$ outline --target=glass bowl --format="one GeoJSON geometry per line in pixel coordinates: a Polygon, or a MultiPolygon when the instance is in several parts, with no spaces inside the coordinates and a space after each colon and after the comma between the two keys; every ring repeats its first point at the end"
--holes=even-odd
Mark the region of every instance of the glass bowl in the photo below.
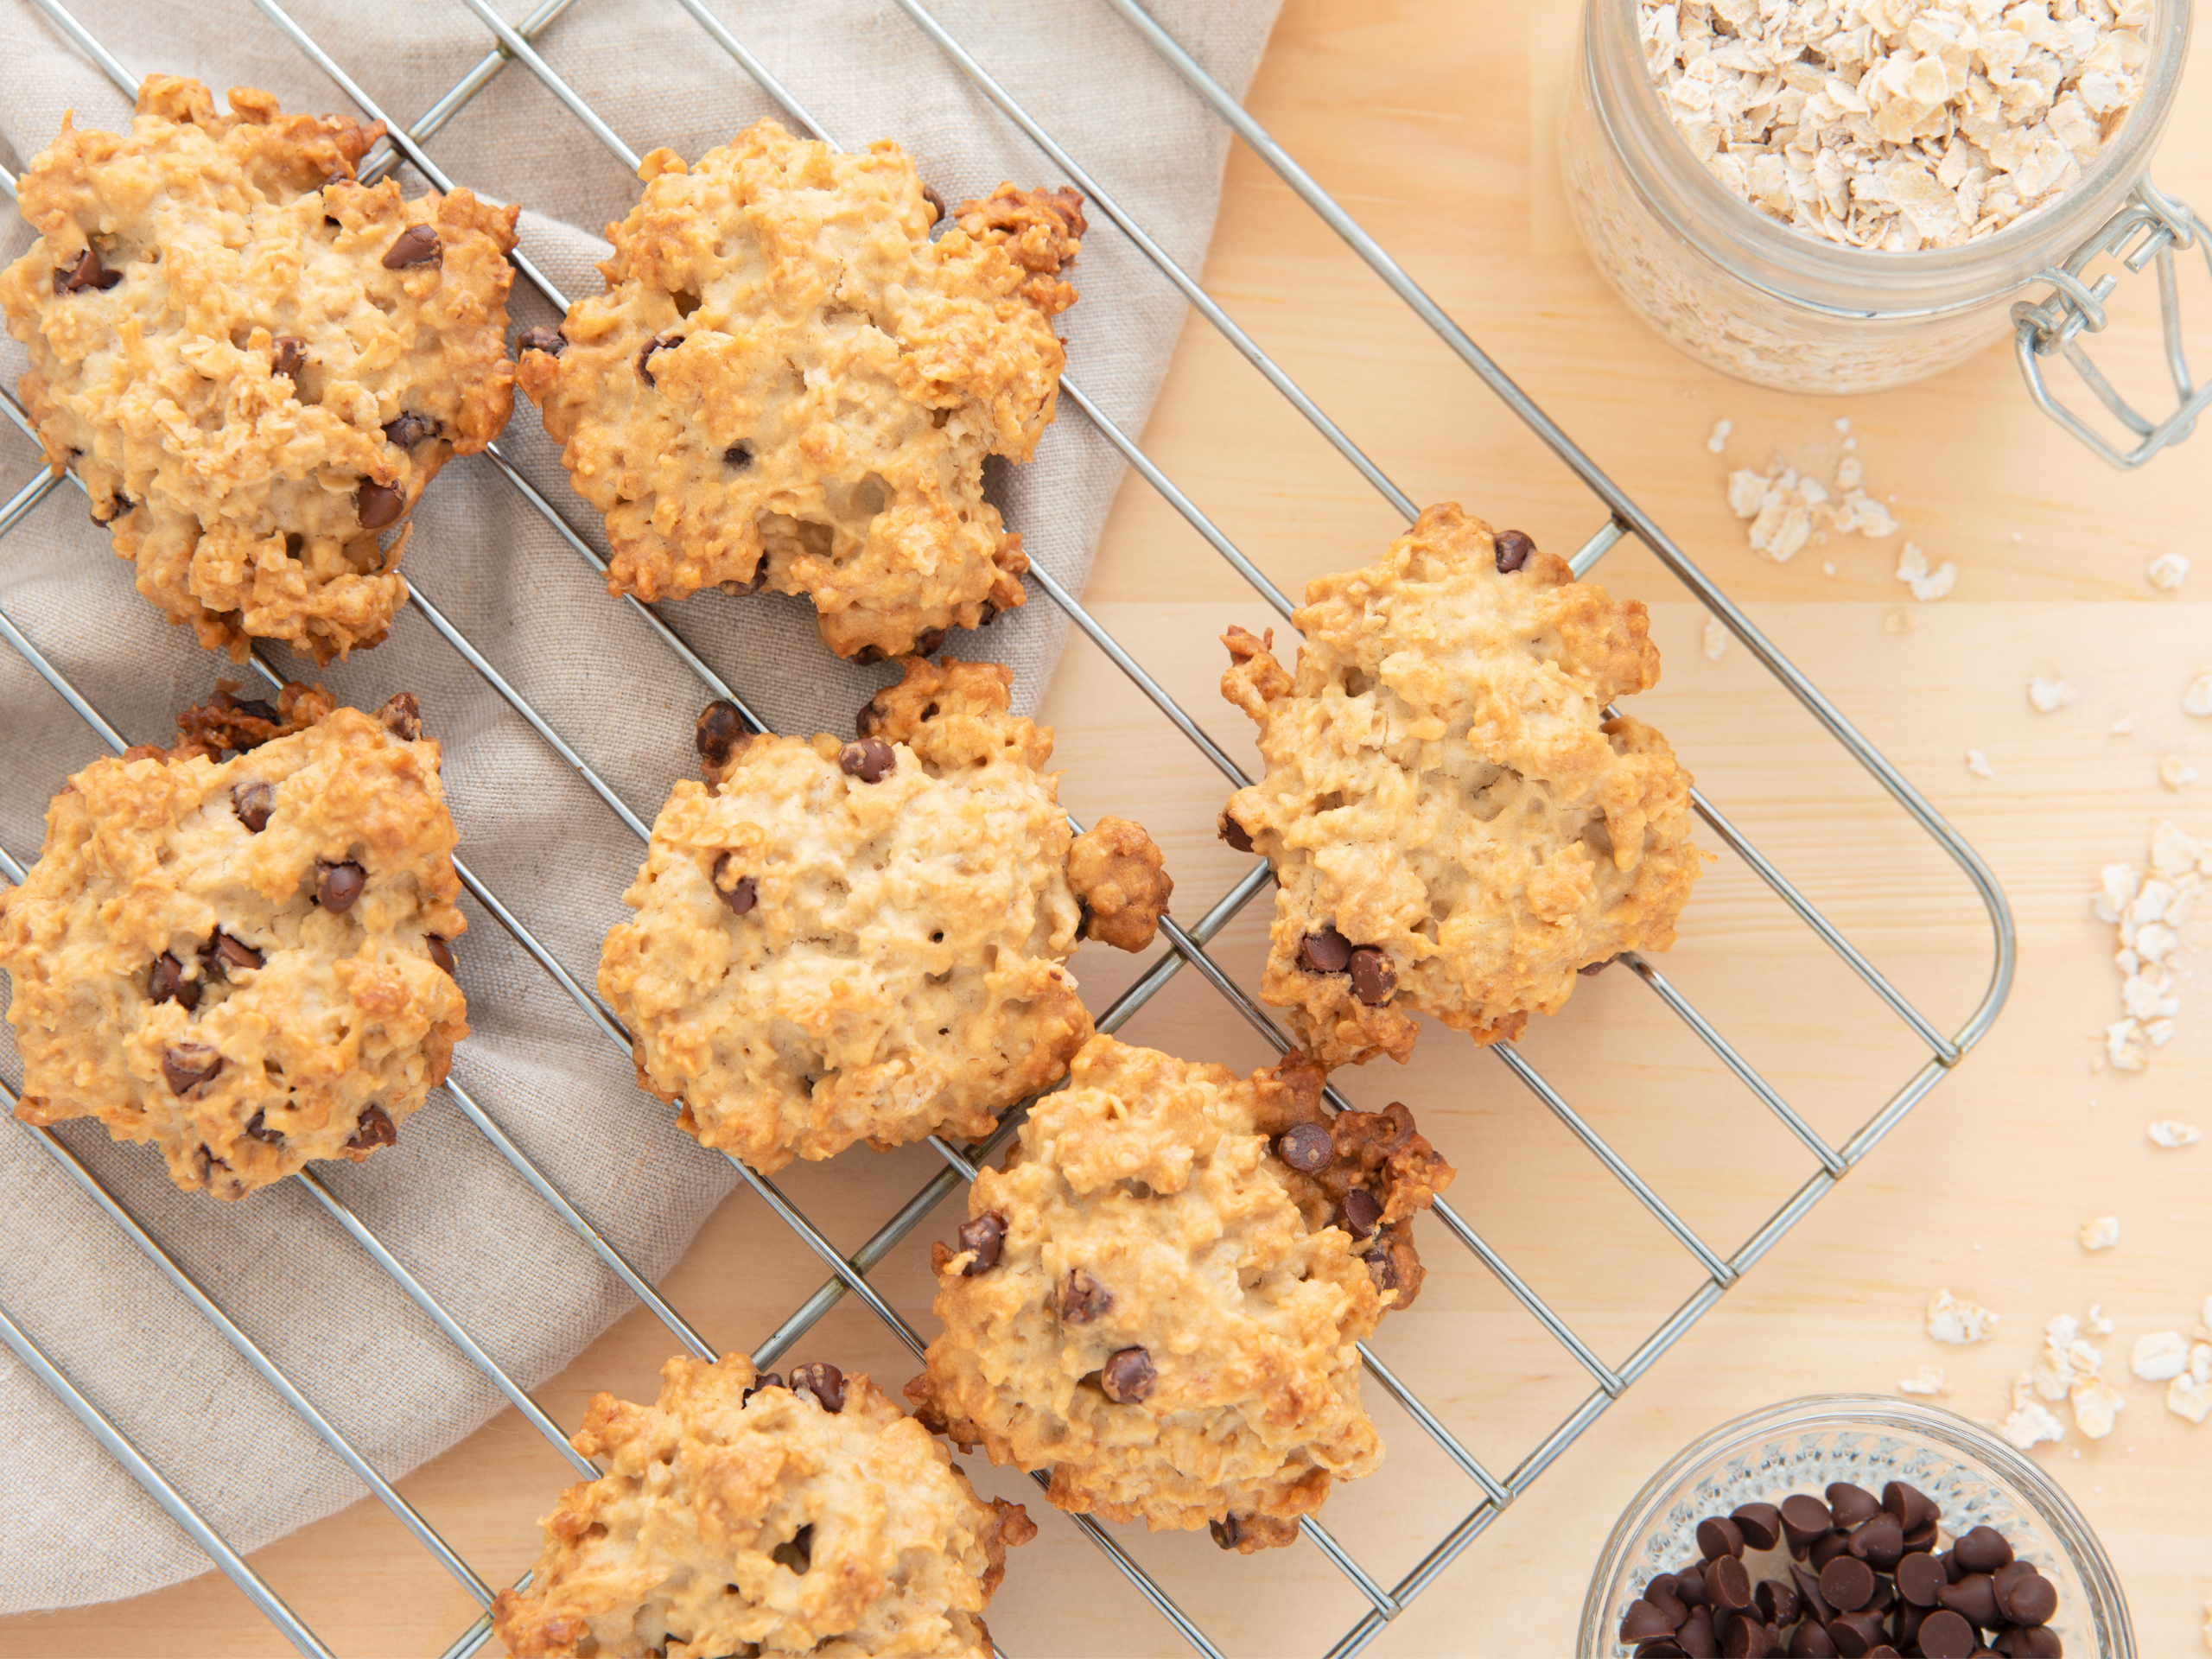
{"type": "Polygon", "coordinates": [[[1941,1505],[1943,1541],[1978,1523],[2005,1532],[2018,1557],[2032,1562],[2059,1592],[2059,1610],[2050,1621],[2069,1659],[2134,1659],[2136,1649],[2126,1601],[2112,1564],[2078,1508],[2037,1465],[1980,1427],[1949,1411],[1885,1395],[1830,1395],[1785,1402],[1725,1423],[1672,1459],[1637,1494],[1607,1541],[1585,1603],[1579,1637],[1579,1659],[1627,1659],[1633,1648],[1617,1638],[1621,1620],[1649,1578],[1700,1559],[1694,1533],[1699,1520],[1753,1502],[1777,1503],[1791,1492],[1821,1493],[1830,1481],[1849,1481],[1878,1494],[1885,1482],[1897,1478],[1916,1487],[1941,1505]]]}

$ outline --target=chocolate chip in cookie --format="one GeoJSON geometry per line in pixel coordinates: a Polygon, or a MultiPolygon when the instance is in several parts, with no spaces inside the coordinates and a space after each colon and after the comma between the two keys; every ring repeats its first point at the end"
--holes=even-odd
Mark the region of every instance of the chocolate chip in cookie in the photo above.
{"type": "Polygon", "coordinates": [[[274,788],[267,782],[253,782],[239,785],[233,790],[232,798],[234,814],[250,832],[258,834],[265,828],[273,809],[275,795],[274,788]]]}
{"type": "Polygon", "coordinates": [[[720,698],[707,705],[696,720],[695,729],[695,747],[704,768],[710,774],[720,772],[752,734],[735,703],[720,698]]]}
{"type": "Polygon", "coordinates": [[[162,1063],[162,1072],[173,1094],[181,1096],[199,1085],[213,1080],[222,1071],[224,1061],[220,1052],[210,1045],[195,1042],[188,1042],[171,1046],[164,1052],[162,1063]]]}
{"type": "Polygon", "coordinates": [[[1362,1003],[1373,1007],[1389,1003],[1396,988],[1396,973],[1387,953],[1376,946],[1360,946],[1351,950],[1350,970],[1355,994],[1362,1003]]]}
{"type": "Polygon", "coordinates": [[[400,270],[442,262],[442,245],[437,231],[427,225],[414,225],[403,231],[382,256],[381,264],[388,270],[400,270]]]}
{"type": "Polygon", "coordinates": [[[1067,1273],[1060,1287],[1058,1300],[1058,1314],[1063,1324],[1090,1325],[1111,1308],[1114,1298],[1084,1268],[1073,1268],[1067,1273]]]}
{"type": "Polygon", "coordinates": [[[272,373],[296,380],[307,363],[306,345],[300,338],[289,335],[276,335],[272,341],[272,373]]]}
{"type": "Polygon", "coordinates": [[[336,863],[322,862],[318,864],[317,899],[323,908],[334,913],[342,913],[350,909],[359,899],[365,885],[365,872],[359,863],[348,861],[336,863]]]}
{"type": "Polygon", "coordinates": [[[200,988],[198,982],[186,979],[181,963],[174,954],[165,952],[156,960],[149,975],[149,997],[156,1005],[174,1000],[189,1012],[196,1009],[200,997],[200,988]]]}
{"type": "Polygon", "coordinates": [[[365,479],[356,494],[356,517],[362,529],[375,530],[387,527],[401,517],[405,508],[406,498],[404,489],[365,479]]]}
{"type": "Polygon", "coordinates": [[[957,1235],[961,1251],[972,1253],[972,1259],[962,1268],[963,1276],[974,1277],[998,1265],[1007,1227],[1005,1217],[995,1212],[988,1212],[961,1225],[957,1235]]]}
{"type": "Polygon", "coordinates": [[[73,294],[90,289],[106,291],[122,281],[124,273],[105,271],[97,251],[88,246],[76,264],[67,270],[57,269],[54,273],[54,290],[56,294],[73,294]]]}
{"type": "Polygon", "coordinates": [[[1140,1345],[1118,1350],[1109,1357],[1101,1371],[1101,1385],[1108,1398],[1118,1404],[1139,1404],[1152,1394],[1158,1377],[1147,1350],[1140,1345]]]}
{"type": "Polygon", "coordinates": [[[757,880],[749,874],[730,878],[727,870],[734,854],[725,851],[717,856],[711,880],[716,895],[734,916],[742,917],[751,912],[757,905],[757,880]]]}
{"type": "Polygon", "coordinates": [[[457,977],[455,959],[448,940],[437,934],[425,935],[425,944],[432,961],[450,977],[457,977]]]}
{"type": "Polygon", "coordinates": [[[396,1143],[397,1136],[395,1122],[382,1108],[372,1105],[363,1110],[353,1135],[345,1144],[347,1150],[365,1151],[396,1143]]]}
{"type": "Polygon", "coordinates": [[[1327,975],[1346,972],[1352,953],[1351,943],[1331,924],[1317,932],[1306,934],[1300,948],[1300,964],[1308,972],[1327,975]]]}
{"type": "Polygon", "coordinates": [[[891,745],[878,738],[861,738],[842,747],[839,758],[841,770],[865,784],[875,784],[895,770],[896,756],[891,745]]]}
{"type": "Polygon", "coordinates": [[[1336,1157],[1329,1129],[1320,1123],[1306,1122],[1294,1125],[1277,1138],[1276,1154],[1286,1165],[1303,1173],[1313,1174],[1327,1168],[1336,1157]]]}
{"type": "Polygon", "coordinates": [[[403,449],[411,448],[414,445],[437,435],[437,423],[432,417],[410,411],[385,424],[382,429],[388,442],[403,449]]]}
{"type": "Polygon", "coordinates": [[[839,1368],[827,1362],[814,1362],[793,1368],[790,1385],[793,1393],[810,1395],[826,1411],[833,1414],[842,1412],[845,1402],[845,1380],[839,1368]]]}
{"type": "Polygon", "coordinates": [[[265,965],[263,953],[226,933],[218,931],[211,942],[208,951],[210,960],[227,974],[233,969],[255,969],[265,965]]]}
{"type": "Polygon", "coordinates": [[[1529,556],[1535,550],[1533,539],[1520,531],[1509,529],[1497,532],[1494,542],[1496,569],[1503,575],[1516,572],[1524,567],[1529,556]]]}
{"type": "Polygon", "coordinates": [[[524,329],[515,343],[518,353],[524,352],[538,352],[558,359],[569,343],[558,327],[540,325],[524,329]]]}
{"type": "Polygon", "coordinates": [[[1372,1194],[1363,1188],[1354,1187],[1346,1192],[1341,1205],[1339,1215],[1342,1226],[1356,1239],[1363,1240],[1372,1236],[1382,1215],[1383,1206],[1372,1194]]]}

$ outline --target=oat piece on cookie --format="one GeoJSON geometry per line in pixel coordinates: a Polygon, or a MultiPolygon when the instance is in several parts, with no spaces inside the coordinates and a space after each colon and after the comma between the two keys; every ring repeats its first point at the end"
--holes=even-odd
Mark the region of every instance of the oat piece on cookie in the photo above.
{"type": "Polygon", "coordinates": [[[961,206],[936,241],[930,230],[941,213],[895,143],[845,155],[763,120],[690,167],[665,149],[645,158],[643,200],[610,234],[606,294],[575,303],[559,331],[531,330],[523,338],[518,376],[563,451],[574,487],[605,515],[612,555],[608,589],[646,600],[684,597],[704,587],[810,595],[829,648],[861,661],[937,650],[951,627],[977,627],[1023,601],[1024,555],[982,491],[985,455],[1026,461],[1053,416],[1065,353],[1051,323],[1077,296],[1063,276],[1086,226],[1076,193],[1000,190],[961,206]]]}
{"type": "Polygon", "coordinates": [[[1083,932],[1135,950],[1147,944],[1172,887],[1150,840],[1138,826],[1112,817],[1074,837],[1048,772],[1052,732],[1008,714],[1009,671],[994,664],[908,659],[903,683],[881,692],[861,713],[855,741],[747,734],[731,705],[710,705],[698,728],[708,782],[678,781],[654,823],[647,859],[624,901],[638,914],[607,934],[599,976],[600,990],[632,1030],[640,1084],[683,1106],[679,1122],[702,1141],[771,1173],[796,1158],[826,1159],[861,1139],[883,1148],[942,1132],[981,1136],[1006,1107],[1057,1082],[1092,1027],[1065,964],[1083,932]]]}
{"type": "Polygon", "coordinates": [[[358,185],[355,166],[383,130],[340,117],[284,116],[269,93],[234,87],[223,116],[198,82],[159,74],[145,79],[128,134],[65,129],[21,178],[21,208],[41,239],[0,276],[0,310],[31,358],[20,387],[52,467],[74,466],[118,555],[137,563],[139,591],[205,645],[242,660],[252,638],[280,639],[325,662],[383,639],[406,593],[396,568],[410,528],[402,522],[447,459],[482,450],[506,423],[513,373],[504,351],[515,208],[480,204],[466,189],[404,202],[397,181],[358,185]]]}
{"type": "Polygon", "coordinates": [[[934,1246],[943,1334],[929,1345],[926,1372],[906,1386],[925,1421],[1004,1464],[1048,1475],[1054,1505],[1164,1529],[1210,1526],[1222,1547],[1248,1552],[1290,1541],[1300,1516],[1319,1509],[1333,1480],[1365,1475],[1379,1464],[1382,1446],[1361,1403],[1357,1347],[1386,1310],[1409,1303],[1422,1281],[1410,1223],[1454,1175],[1401,1107],[1326,1117],[1319,1069],[1300,1056],[1248,1077],[1095,1036],[1075,1058],[1068,1086],[1034,1103],[1001,1171],[985,1169],[974,1184],[957,1249],[934,1246]]]}
{"type": "Polygon", "coordinates": [[[1656,684],[1660,662],[1642,602],[1613,601],[1516,531],[1498,531],[1450,504],[1430,508],[1375,566],[1315,580],[1294,621],[1304,636],[1294,677],[1243,628],[1231,630],[1223,694],[1258,722],[1266,777],[1231,797],[1221,824],[1224,838],[1268,857],[1279,885],[1262,996],[1289,1011],[1293,1032],[1325,1065],[1408,1056],[1421,1010],[1487,1044],[1517,1036],[1532,1011],[1557,1012],[1582,969],[1628,950],[1666,950],[1702,857],[1691,842],[1690,779],[1656,730],[1605,711],[1616,698],[1656,684]]]}
{"type": "Polygon", "coordinates": [[[374,715],[334,704],[326,692],[294,683],[272,705],[235,699],[229,686],[178,720],[185,737],[174,749],[138,747],[79,772],[49,808],[41,857],[21,887],[0,888],[0,963],[14,986],[9,1014],[23,1062],[21,1117],[38,1125],[97,1116],[117,1140],[152,1141],[179,1185],[232,1199],[295,1173],[309,1160],[364,1157],[396,1139],[398,1127],[446,1076],[454,1044],[467,1032],[449,943],[465,929],[451,856],[457,836],[441,796],[439,743],[423,736],[415,698],[400,693],[374,715]]]}
{"type": "Polygon", "coordinates": [[[862,1374],[847,1377],[826,1363],[800,1366],[786,1380],[732,1355],[715,1363],[679,1357],[664,1365],[658,1402],[646,1408],[598,1394],[572,1444],[607,1473],[563,1491],[528,1590],[501,1592],[492,1611],[496,1631],[514,1659],[708,1659],[739,1655],[879,1656],[882,1659],[989,1659],[993,1644],[980,1615],[1002,1578],[1007,1548],[1027,1542],[1037,1530],[1019,1503],[981,1502],[942,1446],[862,1374]]]}

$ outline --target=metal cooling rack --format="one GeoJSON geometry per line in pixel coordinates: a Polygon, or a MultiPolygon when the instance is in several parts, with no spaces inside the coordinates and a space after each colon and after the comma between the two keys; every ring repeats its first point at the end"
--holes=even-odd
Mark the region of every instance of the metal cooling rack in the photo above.
{"type": "MultiPolygon", "coordinates": [[[[1583,575],[1625,536],[1637,536],[1960,867],[1988,912],[1993,963],[1985,994],[1965,1023],[1946,1036],[1700,791],[1694,806],[1711,830],[1908,1027],[1929,1057],[1846,1142],[1831,1146],[1649,961],[1624,957],[1637,976],[1802,1143],[1817,1167],[1743,1244],[1724,1255],[1685,1223],[1511,1044],[1490,1050],[1695,1260],[1705,1281],[1622,1362],[1610,1366],[1449,1204],[1434,1205],[1436,1220],[1487,1268],[1591,1379],[1592,1392],[1503,1475],[1492,1472],[1363,1344],[1366,1368],[1466,1478],[1469,1509],[1395,1584],[1383,1586],[1315,1520],[1302,1528],[1370,1607],[1328,1652],[1340,1659],[1361,1650],[1917,1103],[1986,1032],[2010,989],[2017,940],[2005,899],[1983,861],[1625,493],[1593,464],[1241,106],[1134,0],[1104,0],[1589,487],[1606,517],[1570,562],[1583,575]]],[[[371,118],[387,120],[391,133],[361,171],[370,180],[408,164],[441,191],[453,184],[422,148],[486,85],[518,61],[599,142],[633,170],[639,157],[530,45],[574,0],[548,0],[512,29],[481,0],[464,0],[496,41],[480,63],[411,125],[391,118],[272,0],[253,3],[371,118]]],[[[890,0],[950,60],[1376,490],[1410,518],[1415,505],[917,0],[890,0]]],[[[744,1181],[823,1261],[832,1274],[751,1354],[767,1368],[845,1294],[858,1295],[918,1357],[924,1341],[867,1276],[921,1219],[1012,1136],[1018,1110],[988,1140],[964,1149],[932,1139],[945,1165],[848,1259],[768,1179],[732,1160],[744,1181]]],[[[22,1127],[481,1606],[493,1592],[51,1131],[22,1127]]],[[[327,1655],[327,1646],[50,1359],[11,1311],[0,1307],[0,1338],[303,1654],[327,1655]]],[[[1187,964],[1280,1052],[1290,1046],[1271,1019],[1207,954],[1205,947],[1268,883],[1257,863],[1189,928],[1162,923],[1170,949],[1096,1020],[1103,1033],[1119,1027],[1187,964]]],[[[467,1086],[465,1045],[444,1090],[500,1155],[692,1354],[715,1352],[531,1160],[467,1086]]],[[[294,1178],[584,1478],[596,1475],[546,1414],[311,1170],[294,1178]]],[[[1072,379],[1062,379],[1066,399],[1286,620],[1293,604],[1072,379]]],[[[1028,576],[1236,787],[1250,781],[1124,647],[1045,570],[1028,576]]],[[[642,840],[648,828],[418,590],[413,606],[642,840]]],[[[608,1012],[457,858],[466,888],[626,1055],[630,1039],[608,1012]]],[[[1218,1659],[1221,1649],[1103,1528],[1081,1516],[1070,1517],[1195,1650],[1218,1659]]],[[[676,0],[800,128],[836,141],[699,0],[676,0]]],[[[0,634],[114,750],[126,742],[1,611],[0,634]]],[[[599,554],[493,445],[486,458],[586,563],[603,572],[599,554]]],[[[629,607],[716,696],[745,701],[653,611],[632,599],[629,607]]],[[[41,8],[132,99],[137,80],[55,0],[41,8]]],[[[27,518],[63,480],[42,473],[0,505],[0,538],[27,518]]],[[[519,252],[514,265],[560,311],[569,301],[519,252]]],[[[445,1656],[462,1659],[489,1640],[489,1618],[479,1618],[445,1656]]],[[[6,415],[36,441],[19,404],[0,392],[6,415]]],[[[22,866],[0,848],[0,871],[20,881],[22,866]]],[[[257,655],[253,664],[273,689],[283,677],[257,655]]]]}

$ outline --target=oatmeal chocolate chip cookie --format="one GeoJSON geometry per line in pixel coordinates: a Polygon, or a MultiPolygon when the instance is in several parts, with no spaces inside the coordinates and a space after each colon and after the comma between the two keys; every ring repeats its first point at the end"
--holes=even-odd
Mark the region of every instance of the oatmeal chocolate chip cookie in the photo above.
{"type": "Polygon", "coordinates": [[[185,739],[168,751],[143,746],[86,767],[50,805],[41,855],[21,887],[0,888],[0,963],[13,981],[10,1018],[23,1061],[21,1117],[38,1125],[95,1115],[118,1140],[153,1141],[179,1185],[232,1199],[293,1174],[311,1159],[365,1158],[442,1083],[467,1023],[449,943],[465,928],[451,857],[457,836],[441,796],[439,744],[422,736],[414,697],[400,694],[375,715],[336,705],[321,690],[288,685],[275,707],[220,692],[179,720],[185,739]]]}
{"type": "Polygon", "coordinates": [[[201,641],[242,661],[251,638],[279,639],[324,662],[383,639],[407,591],[396,568],[409,532],[402,521],[448,458],[481,451],[506,423],[513,373],[504,351],[515,209],[480,204],[465,189],[404,202],[397,181],[358,185],[354,167],[383,130],[337,117],[283,116],[269,93],[236,87],[223,117],[198,82],[158,74],[146,79],[127,135],[65,129],[21,179],[21,208],[41,239],[0,276],[0,309],[31,357],[20,388],[54,468],[74,466],[118,555],[137,563],[139,591],[201,641]]]}
{"type": "Polygon", "coordinates": [[[864,1376],[845,1376],[826,1363],[801,1366],[786,1380],[731,1355],[714,1363],[679,1357],[664,1365],[658,1401],[649,1408],[598,1394],[572,1444],[582,1456],[604,1460],[607,1474],[563,1491],[528,1590],[501,1592],[493,1609],[493,1627],[514,1659],[715,1659],[727,1655],[912,1656],[916,1659],[988,1659],[994,1649],[981,1614],[1002,1578],[1006,1548],[1029,1541],[1037,1530],[1019,1503],[980,1501],[944,1448],[864,1376]]]}
{"type": "Polygon", "coordinates": [[[942,1132],[981,1136],[1006,1107],[1058,1081],[1092,1027],[1064,962],[1073,953],[1087,904],[1096,932],[1129,950],[1147,944],[1172,887],[1142,830],[1112,817],[1073,840],[1047,765],[1052,733],[1007,714],[1010,671],[998,665],[911,658],[902,683],[880,693],[861,714],[855,741],[747,734],[728,704],[709,706],[697,734],[709,782],[678,781],[654,824],[647,859],[624,901],[638,914],[607,934],[598,980],[601,993],[632,1030],[640,1084],[683,1105],[679,1123],[701,1141],[772,1173],[794,1158],[826,1159],[861,1139],[883,1148],[942,1132]]]}
{"type": "Polygon", "coordinates": [[[666,149],[645,158],[643,200],[610,234],[606,294],[574,304],[559,331],[533,330],[522,340],[518,376],[563,451],[574,487],[604,514],[612,552],[608,589],[646,600],[684,597],[704,587],[810,595],[829,648],[861,661],[936,650],[952,626],[977,627],[1023,601],[1024,555],[982,491],[986,454],[1026,461],[1053,416],[1065,353],[1050,321],[1076,299],[1060,271],[1075,257],[1085,225],[1077,194],[1001,189],[957,209],[943,236],[909,158],[891,142],[844,155],[763,120],[690,168],[666,149]]]}
{"type": "Polygon", "coordinates": [[[984,1169],[973,1185],[957,1249],[935,1245],[941,1334],[907,1391],[925,1421],[1001,1464],[1048,1475],[1054,1505],[1164,1529],[1211,1526],[1217,1542],[1246,1552],[1289,1541],[1336,1480],[1367,1474],[1382,1450],[1359,1398],[1357,1344],[1387,1309],[1410,1302],[1421,1281],[1409,1222],[1454,1175],[1400,1107],[1326,1120],[1319,1069],[1300,1056],[1248,1078],[1096,1035],[1075,1058],[1068,1086],[1034,1103],[1001,1171],[984,1169]]]}
{"type": "Polygon", "coordinates": [[[1585,966],[1669,945],[1702,856],[1690,842],[1690,779],[1660,734],[1630,717],[1606,718],[1612,700],[1656,684],[1660,664],[1640,601],[1616,602],[1516,531],[1497,531],[1450,504],[1430,508],[1375,566],[1314,581],[1294,620],[1305,637],[1294,678],[1258,638],[1233,628],[1223,694],[1258,722],[1266,777],[1231,797],[1221,826],[1224,838],[1268,856],[1279,885],[1262,996],[1287,1010],[1300,1041],[1328,1066],[1411,1052],[1420,1009],[1487,1044],[1517,1036],[1532,1011],[1557,1012],[1585,966]]]}

